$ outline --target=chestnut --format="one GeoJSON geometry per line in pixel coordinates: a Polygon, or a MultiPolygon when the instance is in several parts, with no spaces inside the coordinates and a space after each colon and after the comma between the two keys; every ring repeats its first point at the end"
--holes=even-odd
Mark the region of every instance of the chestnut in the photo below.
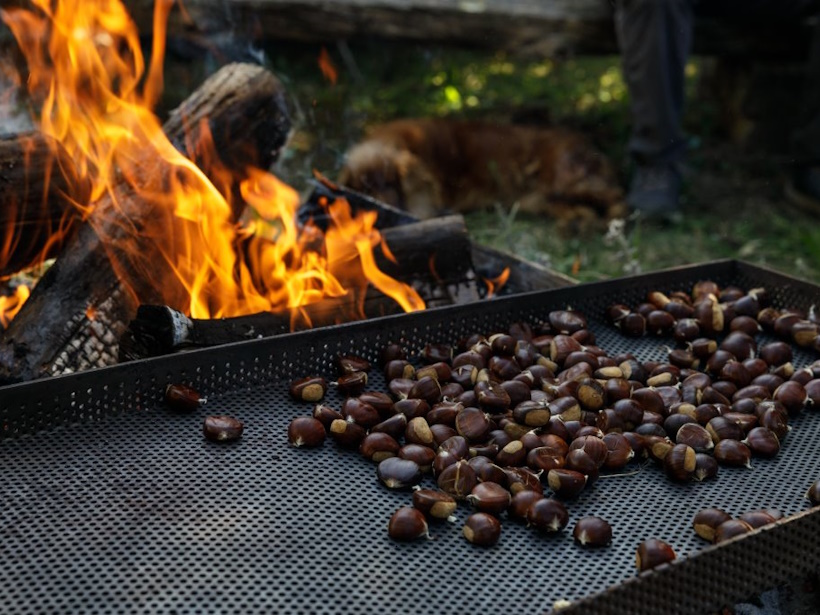
{"type": "Polygon", "coordinates": [[[390,538],[399,541],[412,541],[424,537],[429,538],[428,524],[424,515],[422,512],[412,507],[400,507],[391,517],[388,524],[388,534],[390,538]]]}
{"type": "Polygon", "coordinates": [[[449,494],[458,500],[463,500],[470,494],[477,483],[477,478],[475,470],[464,460],[460,460],[445,467],[437,476],[437,485],[443,491],[449,494]]]}
{"type": "Polygon", "coordinates": [[[576,522],[573,531],[573,537],[577,543],[587,547],[603,547],[609,545],[612,540],[612,529],[609,523],[605,520],[596,516],[588,516],[580,519],[576,522]]]}
{"type": "Polygon", "coordinates": [[[806,496],[812,506],[820,506],[820,479],[811,485],[807,491],[806,496]]]}
{"type": "Polygon", "coordinates": [[[482,546],[491,546],[497,543],[500,537],[501,529],[501,524],[495,517],[487,513],[479,512],[468,516],[463,527],[462,532],[464,536],[470,543],[482,546]]]}
{"type": "Polygon", "coordinates": [[[713,449],[714,444],[710,435],[706,429],[701,425],[697,423],[688,423],[681,426],[676,435],[675,440],[677,444],[684,444],[689,446],[694,449],[696,453],[706,453],[713,449]]]}
{"type": "Polygon", "coordinates": [[[453,497],[443,492],[430,489],[419,489],[413,492],[413,506],[424,514],[436,519],[449,520],[457,508],[457,503],[453,497]]]}
{"type": "Polygon", "coordinates": [[[565,506],[559,501],[552,498],[538,498],[531,503],[526,512],[526,519],[529,525],[535,527],[537,530],[548,533],[554,533],[559,531],[566,527],[569,521],[569,514],[565,506]]]}
{"type": "Polygon", "coordinates": [[[354,355],[339,355],[336,362],[341,374],[351,374],[357,372],[368,372],[371,368],[371,364],[367,359],[354,355]]]}
{"type": "Polygon", "coordinates": [[[367,433],[365,429],[356,423],[341,419],[336,419],[331,422],[329,433],[336,443],[345,448],[357,449],[367,433]]]}
{"type": "Polygon", "coordinates": [[[706,508],[697,512],[693,520],[693,527],[696,534],[702,538],[710,542],[714,542],[716,528],[724,522],[732,519],[731,515],[722,509],[714,508],[706,508]]]}
{"type": "Polygon", "coordinates": [[[738,519],[729,519],[716,527],[714,537],[714,543],[720,543],[739,535],[747,533],[755,529],[745,521],[738,519]]]}
{"type": "Polygon", "coordinates": [[[742,514],[737,518],[747,523],[754,529],[767,525],[776,521],[775,517],[765,510],[759,510],[755,511],[750,511],[742,514]]]}
{"type": "Polygon", "coordinates": [[[466,499],[480,511],[495,515],[499,515],[507,509],[511,501],[511,496],[510,492],[500,485],[494,482],[482,482],[475,485],[470,494],[466,499]]]}
{"type": "Polygon", "coordinates": [[[164,397],[165,401],[172,409],[185,412],[194,410],[207,402],[207,399],[199,394],[194,388],[184,384],[168,384],[165,390],[164,397]]]}
{"type": "Polygon", "coordinates": [[[502,468],[505,474],[510,492],[514,495],[520,491],[525,490],[533,490],[543,494],[543,487],[538,476],[531,471],[525,468],[512,467],[502,468]]]}
{"type": "Polygon", "coordinates": [[[234,417],[221,415],[223,416],[209,416],[205,417],[203,425],[203,434],[207,440],[221,442],[238,440],[241,436],[244,428],[243,423],[234,417]]]}
{"type": "MultiPolygon", "coordinates": [[[[397,457],[404,459],[408,459],[415,462],[423,473],[427,473],[432,471],[432,465],[437,454],[429,447],[417,444],[406,444],[398,449],[397,457]]],[[[369,437],[377,434],[371,433],[369,437]]],[[[382,458],[387,458],[383,453],[382,458]]],[[[374,459],[374,461],[380,461],[380,459],[374,459]]]]}
{"type": "Polygon", "coordinates": [[[404,414],[398,413],[384,420],[371,428],[371,433],[384,433],[389,435],[398,440],[404,435],[408,420],[404,414]]]}
{"type": "Polygon", "coordinates": [[[491,429],[491,423],[487,414],[483,411],[474,407],[466,407],[457,412],[455,417],[454,424],[456,431],[469,442],[480,442],[485,440],[491,429]]]}
{"type": "Polygon", "coordinates": [[[664,471],[671,480],[678,482],[688,482],[693,478],[696,467],[696,451],[691,447],[684,444],[677,444],[668,451],[663,460],[664,471]]]}
{"type": "Polygon", "coordinates": [[[672,547],[665,542],[657,539],[648,539],[640,543],[636,551],[636,567],[639,572],[643,572],[664,564],[668,563],[676,559],[676,555],[672,547]]]}
{"type": "Polygon", "coordinates": [[[495,462],[502,467],[520,466],[525,462],[528,452],[521,440],[513,440],[503,447],[497,454],[495,458],[495,462]]]}
{"type": "Polygon", "coordinates": [[[341,413],[345,420],[355,423],[366,429],[373,427],[381,421],[381,417],[375,408],[355,397],[349,397],[343,402],[341,413]]]}
{"type": "Polygon", "coordinates": [[[441,343],[427,343],[422,350],[419,355],[422,360],[429,364],[440,362],[451,363],[453,355],[453,350],[450,345],[441,343]]]}
{"type": "Polygon", "coordinates": [[[441,401],[441,386],[437,380],[429,376],[424,376],[416,381],[410,388],[406,396],[411,399],[421,399],[432,405],[441,401]]]}
{"type": "Polygon", "coordinates": [[[587,477],[580,472],[565,468],[557,468],[549,471],[547,475],[547,480],[549,488],[559,497],[563,499],[571,499],[577,496],[584,488],[587,482],[587,477]]]}
{"type": "Polygon", "coordinates": [[[780,447],[780,442],[775,433],[766,427],[755,427],[749,431],[743,443],[749,447],[752,453],[760,457],[769,458],[775,457],[779,453],[780,447]]]}
{"type": "Polygon", "coordinates": [[[430,447],[435,447],[433,434],[427,421],[424,417],[416,417],[408,421],[405,431],[405,439],[407,443],[417,444],[430,447]]]}
{"type": "Polygon", "coordinates": [[[705,453],[696,453],[696,466],[693,478],[698,481],[713,479],[717,476],[719,469],[718,464],[714,457],[705,453]]]}
{"type": "Polygon", "coordinates": [[[522,490],[512,496],[511,502],[508,511],[509,516],[515,519],[522,520],[526,520],[527,513],[530,507],[536,502],[544,498],[543,494],[536,491],[526,490],[522,490]]]}
{"type": "Polygon", "coordinates": [[[368,377],[366,372],[353,372],[342,375],[337,379],[336,384],[340,392],[353,396],[362,393],[368,382],[368,377]]]}
{"type": "Polygon", "coordinates": [[[309,376],[294,380],[290,383],[289,390],[290,395],[297,401],[301,401],[318,402],[323,398],[327,390],[327,381],[323,378],[319,376],[309,376]]]}
{"type": "Polygon", "coordinates": [[[387,487],[391,489],[408,489],[420,483],[422,478],[422,474],[418,464],[413,461],[396,457],[388,457],[379,463],[377,469],[377,475],[380,481],[387,487]]]}
{"type": "Polygon", "coordinates": [[[715,446],[714,451],[714,457],[718,463],[726,466],[751,468],[751,451],[748,446],[737,440],[729,439],[719,441],[715,446]]]}
{"type": "Polygon", "coordinates": [[[378,463],[387,458],[397,456],[400,449],[400,445],[396,439],[386,433],[374,432],[367,435],[362,441],[359,448],[360,454],[368,460],[378,463]]]}
{"type": "Polygon", "coordinates": [[[289,443],[293,446],[298,447],[316,447],[321,445],[324,441],[326,437],[326,431],[324,426],[318,419],[311,417],[297,417],[290,422],[287,430],[289,443]]]}

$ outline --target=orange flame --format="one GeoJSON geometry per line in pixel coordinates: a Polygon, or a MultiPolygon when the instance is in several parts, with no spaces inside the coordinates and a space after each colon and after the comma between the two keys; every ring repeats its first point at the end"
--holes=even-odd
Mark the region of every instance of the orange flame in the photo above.
{"type": "Polygon", "coordinates": [[[505,285],[509,278],[510,272],[510,267],[505,267],[503,271],[499,275],[494,278],[483,278],[487,288],[486,298],[491,298],[505,285]]]}
{"type": "Polygon", "coordinates": [[[338,76],[338,72],[330,57],[329,53],[327,52],[326,48],[322,47],[318,59],[318,65],[323,75],[332,85],[336,85],[338,76]]]}
{"type": "Polygon", "coordinates": [[[0,295],[0,328],[6,328],[10,322],[21,308],[30,295],[30,289],[24,285],[20,285],[15,289],[15,293],[10,296],[4,296],[0,295]]]}
{"type": "MultiPolygon", "coordinates": [[[[39,128],[59,141],[76,163],[79,173],[93,182],[89,221],[102,238],[122,281],[130,288],[144,288],[144,280],[150,280],[161,301],[196,318],[230,317],[265,311],[290,311],[292,323],[310,322],[306,306],[321,301],[337,302],[347,319],[362,318],[364,293],[370,283],[393,299],[405,310],[424,309],[424,302],[412,288],[383,274],[376,267],[372,252],[382,239],[374,228],[375,214],[352,215],[344,199],[327,206],[334,224],[325,233],[311,224],[299,230],[294,219],[299,200],[296,192],[265,171],[249,168],[241,180],[220,165],[206,129],[201,143],[193,144],[199,161],[208,165],[208,174],[172,146],[151,110],[162,90],[165,23],[174,0],[156,0],[151,64],[146,70],[135,25],[119,0],[31,0],[37,10],[15,9],[0,11],[0,15],[13,32],[29,64],[29,90],[43,99],[39,128]],[[229,195],[238,192],[261,219],[245,227],[235,224],[229,195]],[[127,204],[120,199],[123,179],[151,212],[148,220],[130,218],[127,204]]],[[[136,299],[157,301],[154,295],[136,299]]]]}

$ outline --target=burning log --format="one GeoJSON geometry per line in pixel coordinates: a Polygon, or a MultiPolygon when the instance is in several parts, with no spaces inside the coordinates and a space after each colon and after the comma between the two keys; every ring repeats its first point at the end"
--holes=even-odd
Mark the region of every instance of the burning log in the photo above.
{"type": "MultiPolygon", "coordinates": [[[[289,314],[262,313],[239,317],[219,319],[193,319],[167,306],[141,305],[127,332],[120,341],[120,360],[131,360],[171,353],[186,348],[211,346],[282,334],[290,331],[291,321],[289,314]]],[[[383,243],[387,245],[392,258],[377,248],[374,252],[379,269],[394,278],[407,282],[423,280],[444,285],[462,283],[472,271],[471,244],[463,218],[459,214],[385,229],[381,231],[383,243]]],[[[398,306],[380,293],[372,291],[364,301],[364,316],[371,317],[398,312],[398,306]]],[[[332,324],[338,312],[332,302],[320,301],[305,307],[313,324],[332,324]]]]}
{"type": "Polygon", "coordinates": [[[8,276],[56,255],[75,227],[81,215],[80,207],[87,204],[90,194],[90,183],[78,175],[72,160],[58,142],[39,133],[0,136],[0,277],[8,276]]]}
{"type": "MultiPolygon", "coordinates": [[[[120,181],[95,204],[93,214],[66,246],[58,261],[39,282],[29,299],[0,339],[0,382],[24,381],[81,368],[115,362],[117,353],[116,344],[127,324],[136,314],[138,298],[156,297],[162,280],[155,280],[148,276],[129,276],[143,288],[126,287],[112,262],[128,263],[119,252],[127,244],[126,235],[140,237],[151,217],[159,214],[156,207],[149,206],[129,183],[120,181]]],[[[282,85],[272,74],[257,65],[234,64],[225,67],[211,77],[174,112],[162,128],[170,141],[183,151],[194,151],[187,145],[199,143],[204,132],[209,131],[221,162],[228,167],[245,169],[242,162],[265,168],[273,162],[286,141],[290,126],[282,85]]],[[[168,177],[167,163],[149,154],[138,166],[142,174],[168,177]]],[[[148,268],[157,255],[145,253],[143,265],[148,268]]]]}

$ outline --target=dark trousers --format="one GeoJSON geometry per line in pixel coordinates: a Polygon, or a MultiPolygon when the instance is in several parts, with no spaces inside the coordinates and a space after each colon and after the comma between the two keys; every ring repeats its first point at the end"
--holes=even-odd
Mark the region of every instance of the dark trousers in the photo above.
{"type": "MultiPolygon", "coordinates": [[[[700,14],[741,21],[757,22],[771,20],[797,22],[811,15],[820,13],[820,0],[617,0],[615,17],[617,35],[622,54],[624,76],[630,91],[632,106],[632,136],[629,143],[630,154],[640,163],[678,162],[685,151],[685,139],[681,125],[684,100],[684,70],[691,48],[695,16],[700,14]]],[[[815,26],[807,82],[803,95],[804,107],[799,128],[792,137],[793,154],[798,162],[820,164],[820,26],[815,26]]]]}

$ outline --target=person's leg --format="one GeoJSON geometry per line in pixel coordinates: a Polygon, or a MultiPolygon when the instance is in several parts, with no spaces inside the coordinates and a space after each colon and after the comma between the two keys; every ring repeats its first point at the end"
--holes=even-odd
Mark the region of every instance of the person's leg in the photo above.
{"type": "Polygon", "coordinates": [[[632,134],[628,148],[637,165],[628,199],[630,206],[649,215],[663,215],[677,211],[680,180],[676,167],[685,150],[685,138],[681,126],[684,98],[684,70],[691,46],[693,23],[692,0],[619,0],[616,6],[616,30],[622,55],[624,77],[629,89],[631,98],[632,134]]]}

